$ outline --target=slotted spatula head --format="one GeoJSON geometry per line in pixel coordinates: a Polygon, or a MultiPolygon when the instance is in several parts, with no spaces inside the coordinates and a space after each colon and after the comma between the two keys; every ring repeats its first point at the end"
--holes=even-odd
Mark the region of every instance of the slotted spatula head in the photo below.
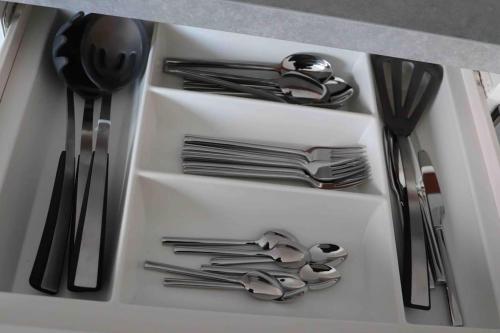
{"type": "Polygon", "coordinates": [[[443,70],[440,65],[410,60],[377,55],[372,55],[371,58],[375,79],[382,110],[381,114],[384,122],[391,131],[398,136],[409,136],[414,129],[425,109],[431,104],[438,92],[443,76],[443,70]]]}

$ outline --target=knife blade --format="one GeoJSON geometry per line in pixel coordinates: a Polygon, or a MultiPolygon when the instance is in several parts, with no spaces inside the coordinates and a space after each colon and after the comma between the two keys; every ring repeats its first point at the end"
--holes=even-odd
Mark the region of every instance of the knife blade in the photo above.
{"type": "Polygon", "coordinates": [[[418,152],[418,159],[422,174],[422,180],[426,191],[428,204],[431,211],[431,218],[443,264],[445,281],[446,281],[445,287],[448,300],[451,322],[453,326],[463,326],[464,324],[462,313],[459,303],[457,291],[449,258],[444,237],[442,218],[444,214],[444,202],[436,173],[429,156],[423,149],[418,152]]]}

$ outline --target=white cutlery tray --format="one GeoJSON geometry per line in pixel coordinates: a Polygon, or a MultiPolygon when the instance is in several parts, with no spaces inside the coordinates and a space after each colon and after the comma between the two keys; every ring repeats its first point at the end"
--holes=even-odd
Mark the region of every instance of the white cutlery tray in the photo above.
{"type": "MultiPolygon", "coordinates": [[[[188,27],[157,24],[154,29],[149,65],[140,83],[113,96],[110,156],[110,183],[106,261],[107,279],[102,291],[95,293],[71,293],[63,291],[58,297],[43,296],[28,285],[28,278],[45,220],[59,154],[63,148],[66,118],[65,88],[53,69],[50,59],[51,37],[62,18],[51,10],[34,8],[0,106],[0,265],[0,290],[1,322],[46,327],[112,332],[159,331],[215,331],[270,329],[277,331],[311,330],[306,327],[315,327],[315,331],[398,331],[412,324],[412,329],[441,332],[449,321],[443,296],[433,291],[433,311],[406,310],[403,306],[377,103],[368,55],[363,53],[188,27]],[[168,288],[162,286],[162,274],[143,270],[142,264],[145,259],[192,267],[208,262],[208,256],[174,255],[171,249],[160,244],[161,236],[252,238],[271,228],[281,228],[292,232],[306,245],[322,242],[335,242],[348,249],[349,257],[339,268],[342,278],[338,285],[323,291],[311,292],[290,305],[257,301],[240,292],[168,288]],[[312,146],[321,145],[366,144],[372,172],[371,181],[358,187],[341,191],[317,190],[302,184],[186,175],[182,174],[180,154],[183,137],[187,134],[312,146]],[[288,105],[264,101],[183,91],[179,79],[161,72],[164,57],[219,60],[274,62],[293,52],[315,52],[327,56],[332,63],[336,74],[354,84],[357,94],[345,107],[335,110],[288,105]],[[35,314],[26,321],[20,310],[35,314]],[[49,313],[66,318],[62,320],[51,318],[49,313]]],[[[445,67],[445,77],[436,101],[419,123],[415,136],[435,163],[445,201],[445,231],[466,327],[500,328],[500,264],[495,261],[500,252],[496,240],[500,234],[498,195],[491,182],[498,160],[484,158],[490,142],[477,132],[482,119],[471,109],[481,101],[470,72],[445,67]]],[[[77,97],[77,116],[81,118],[82,102],[77,97]]]]}

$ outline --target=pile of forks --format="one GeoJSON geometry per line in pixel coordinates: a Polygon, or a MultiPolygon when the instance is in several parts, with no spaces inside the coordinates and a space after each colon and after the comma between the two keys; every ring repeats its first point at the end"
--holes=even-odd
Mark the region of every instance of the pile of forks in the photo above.
{"type": "Polygon", "coordinates": [[[184,144],[182,152],[183,172],[187,174],[210,176],[252,178],[299,181],[306,183],[313,187],[321,189],[341,189],[355,186],[367,181],[370,176],[370,167],[366,155],[366,148],[361,145],[327,147],[313,147],[305,149],[300,149],[275,145],[257,143],[246,141],[238,141],[198,136],[188,135],[184,137],[184,144]]]}

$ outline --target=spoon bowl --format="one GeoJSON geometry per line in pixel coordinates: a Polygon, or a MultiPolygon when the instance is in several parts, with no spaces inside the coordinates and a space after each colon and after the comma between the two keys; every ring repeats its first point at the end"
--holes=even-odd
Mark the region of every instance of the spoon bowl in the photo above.
{"type": "Polygon", "coordinates": [[[333,75],[333,66],[325,59],[313,54],[303,53],[295,53],[284,58],[281,63],[281,74],[292,71],[301,73],[310,77],[322,83],[328,81],[333,75]]]}
{"type": "Polygon", "coordinates": [[[346,259],[348,254],[347,250],[342,247],[335,244],[325,243],[321,243],[313,246],[309,249],[310,259],[312,263],[318,263],[323,264],[333,262],[335,266],[342,262],[346,259]]]}

